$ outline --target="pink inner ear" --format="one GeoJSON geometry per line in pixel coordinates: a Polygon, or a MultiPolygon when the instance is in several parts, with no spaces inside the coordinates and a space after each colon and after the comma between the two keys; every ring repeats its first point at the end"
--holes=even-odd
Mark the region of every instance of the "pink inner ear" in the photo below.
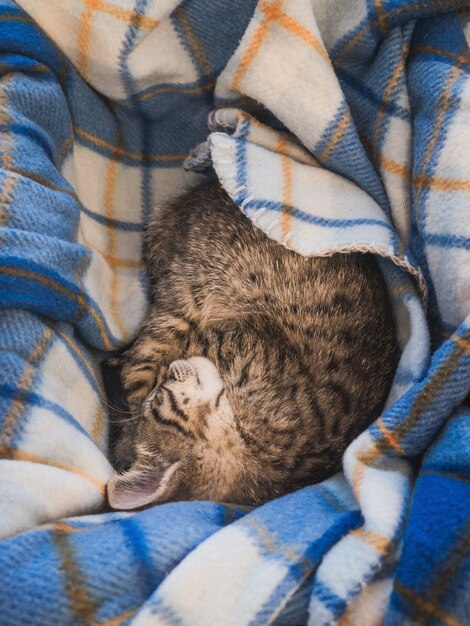
{"type": "Polygon", "coordinates": [[[167,491],[171,478],[179,464],[177,463],[164,470],[155,467],[151,468],[139,466],[137,462],[133,467],[124,474],[114,473],[107,485],[108,500],[111,507],[118,510],[129,510],[139,508],[156,501],[167,491]]]}

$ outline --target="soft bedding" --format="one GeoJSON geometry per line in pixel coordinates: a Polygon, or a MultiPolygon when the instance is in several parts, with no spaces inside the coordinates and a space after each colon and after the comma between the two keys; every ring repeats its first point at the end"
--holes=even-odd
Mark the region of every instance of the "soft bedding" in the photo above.
{"type": "Polygon", "coordinates": [[[470,623],[470,55],[470,13],[466,0],[350,0],[160,0],[0,0],[0,537],[0,623],[7,625],[253,625],[406,624],[463,626],[470,623]],[[254,510],[205,502],[170,503],[134,513],[106,512],[108,413],[100,367],[101,361],[133,339],[146,311],[146,284],[141,262],[142,232],[154,211],[214,171],[242,211],[271,238],[305,256],[369,250],[379,257],[394,308],[402,356],[383,415],[345,452],[343,473],[254,510]]]}

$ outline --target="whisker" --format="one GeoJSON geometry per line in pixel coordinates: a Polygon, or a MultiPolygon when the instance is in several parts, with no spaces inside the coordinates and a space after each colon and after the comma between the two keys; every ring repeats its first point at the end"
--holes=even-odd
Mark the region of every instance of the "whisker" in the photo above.
{"type": "Polygon", "coordinates": [[[115,412],[119,413],[126,414],[126,415],[131,413],[130,409],[127,410],[127,411],[113,404],[106,400],[105,399],[104,403],[106,407],[115,412]]]}
{"type": "Polygon", "coordinates": [[[134,416],[130,416],[132,415],[125,417],[121,418],[117,417],[116,418],[112,417],[109,418],[109,423],[114,423],[121,424],[138,420],[142,419],[142,415],[134,416]]]}

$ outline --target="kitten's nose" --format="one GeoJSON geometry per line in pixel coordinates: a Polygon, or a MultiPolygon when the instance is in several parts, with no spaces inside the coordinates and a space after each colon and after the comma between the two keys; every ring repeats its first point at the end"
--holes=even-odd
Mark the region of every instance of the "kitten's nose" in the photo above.
{"type": "Polygon", "coordinates": [[[186,380],[191,377],[197,377],[196,369],[193,365],[186,360],[176,360],[171,363],[168,369],[168,373],[169,377],[173,378],[178,381],[181,382],[187,381],[186,380]]]}

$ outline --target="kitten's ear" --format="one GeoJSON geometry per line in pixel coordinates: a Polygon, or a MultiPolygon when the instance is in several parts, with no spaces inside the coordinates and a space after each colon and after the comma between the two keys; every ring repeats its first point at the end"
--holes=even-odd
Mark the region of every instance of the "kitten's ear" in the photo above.
{"type": "Polygon", "coordinates": [[[114,472],[107,486],[108,501],[112,509],[121,510],[130,510],[138,508],[167,499],[173,491],[175,478],[180,463],[176,463],[165,469],[143,465],[137,461],[128,471],[122,474],[114,472]]]}

